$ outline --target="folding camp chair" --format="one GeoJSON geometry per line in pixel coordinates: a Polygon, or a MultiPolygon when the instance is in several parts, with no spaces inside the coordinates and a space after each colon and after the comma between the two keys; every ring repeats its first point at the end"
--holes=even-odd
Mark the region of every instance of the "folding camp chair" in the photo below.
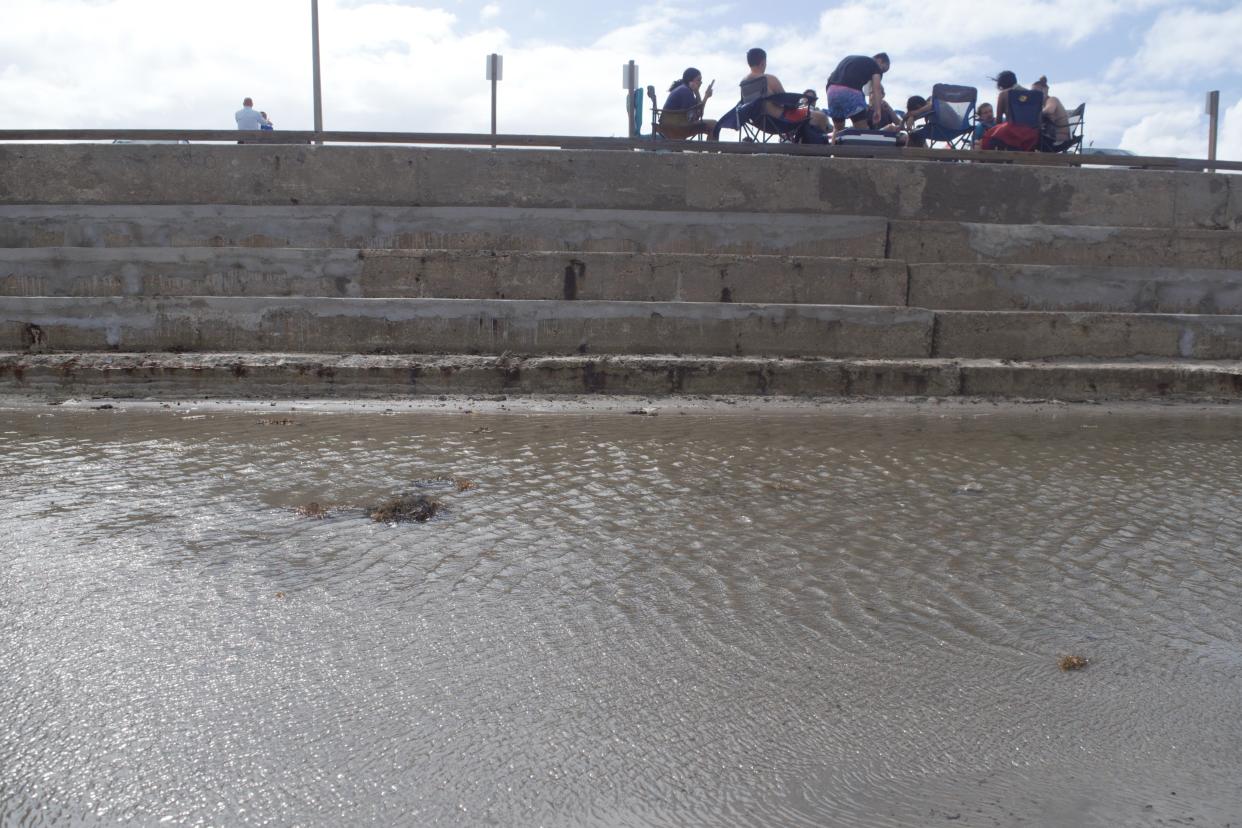
{"type": "Polygon", "coordinates": [[[794,93],[768,94],[766,76],[743,81],[740,85],[741,98],[737,106],[718,121],[717,129],[726,128],[739,131],[739,140],[766,143],[775,138],[781,142],[804,143],[822,143],[825,139],[823,134],[811,126],[808,118],[792,120],[772,115],[765,104],[772,103],[783,110],[797,108],[801,101],[801,95],[794,93]]]}
{"type": "Polygon", "coordinates": [[[1009,90],[1008,99],[1008,120],[1013,123],[1032,127],[1037,130],[1042,130],[1042,114],[1045,98],[1043,91],[1020,89],[1014,87],[1009,90]]]}
{"type": "Polygon", "coordinates": [[[911,137],[922,137],[930,147],[938,142],[947,144],[954,149],[968,149],[974,146],[975,109],[977,100],[977,91],[976,87],[947,84],[934,84],[932,92],[933,111],[927,116],[925,124],[913,133],[911,137]]]}
{"type": "Polygon", "coordinates": [[[1041,151],[1057,153],[1068,153],[1081,154],[1082,150],[1083,133],[1085,116],[1085,102],[1067,113],[1067,123],[1070,133],[1069,139],[1058,144],[1046,137],[1041,139],[1041,151]]]}
{"type": "Polygon", "coordinates": [[[647,94],[650,100],[651,120],[651,139],[658,139],[665,138],[675,140],[702,140],[706,138],[706,133],[693,129],[691,125],[692,121],[685,110],[665,110],[657,106],[658,100],[654,86],[648,85],[647,94]]]}

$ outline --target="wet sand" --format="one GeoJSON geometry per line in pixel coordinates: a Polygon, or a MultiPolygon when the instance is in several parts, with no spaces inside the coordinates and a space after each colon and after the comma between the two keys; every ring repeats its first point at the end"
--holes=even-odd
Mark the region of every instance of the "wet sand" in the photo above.
{"type": "Polygon", "coordinates": [[[1242,533],[1240,408],[1228,406],[922,404],[720,400],[455,398],[404,403],[266,403],[0,402],[0,642],[0,823],[358,824],[547,825],[1238,825],[1242,755],[1242,533]],[[407,490],[433,496],[445,507],[424,524],[374,523],[361,506],[407,490]],[[1086,669],[1063,673],[1057,660],[1073,653],[1089,659],[1086,669]],[[298,514],[311,501],[328,509],[324,520],[298,514]]]}

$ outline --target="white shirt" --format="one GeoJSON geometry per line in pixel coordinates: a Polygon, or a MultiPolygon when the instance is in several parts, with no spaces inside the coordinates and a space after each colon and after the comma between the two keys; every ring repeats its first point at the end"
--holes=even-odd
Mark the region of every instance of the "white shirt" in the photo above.
{"type": "Polygon", "coordinates": [[[235,113],[235,119],[239,130],[260,130],[265,121],[258,111],[250,107],[245,107],[235,113]]]}

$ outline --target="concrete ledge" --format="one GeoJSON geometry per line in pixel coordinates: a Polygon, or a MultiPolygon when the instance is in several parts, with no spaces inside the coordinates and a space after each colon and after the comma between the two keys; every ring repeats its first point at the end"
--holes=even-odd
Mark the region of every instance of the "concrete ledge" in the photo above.
{"type": "Polygon", "coordinates": [[[0,249],[0,296],[269,296],[506,299],[582,299],[642,301],[761,302],[808,304],[903,305],[907,299],[906,266],[880,259],[684,254],[582,253],[500,253],[451,250],[385,251],[225,248],[69,248],[0,249]]]}
{"type": "Polygon", "coordinates": [[[929,357],[933,317],[929,310],[884,307],[671,302],[532,301],[516,300],[251,298],[245,297],[151,299],[0,297],[0,349],[45,351],[295,351],[357,353],[483,353],[558,354],[685,353],[715,355],[890,357],[929,357]]]}
{"type": "Polygon", "coordinates": [[[1141,267],[1094,267],[985,264],[918,264],[909,266],[909,305],[936,309],[981,310],[1104,311],[1130,313],[1242,314],[1242,270],[1141,267]]]}
{"type": "Polygon", "coordinates": [[[1225,230],[1208,230],[1089,226],[1003,224],[933,221],[893,221],[890,228],[889,256],[894,259],[915,263],[973,262],[1089,266],[1236,268],[1242,264],[1242,233],[1225,230]]]}
{"type": "Polygon", "coordinates": [[[985,358],[1031,360],[1066,357],[1095,359],[1144,358],[1231,360],[1242,358],[1242,316],[1211,316],[1140,314],[966,311],[937,311],[933,356],[948,358],[985,358]]]}
{"type": "Polygon", "coordinates": [[[997,397],[1015,399],[1114,400],[1242,400],[1242,363],[1011,363],[992,360],[804,360],[675,356],[573,357],[391,356],[227,353],[182,355],[170,354],[92,353],[31,355],[0,353],[0,391],[56,399],[71,396],[103,396],[113,398],[394,398],[446,394],[509,394],[771,395],[817,397],[997,397]]]}
{"type": "Polygon", "coordinates": [[[665,253],[721,253],[884,258],[888,221],[882,217],[730,212],[486,207],[442,207],[185,205],[173,206],[124,204],[101,206],[71,204],[62,206],[0,205],[0,247],[235,247],[362,248],[665,253]]]}
{"type": "Polygon", "coordinates": [[[178,204],[444,206],[811,213],[994,223],[1196,228],[1229,228],[1238,225],[1237,203],[1230,195],[1231,175],[1194,173],[1035,167],[816,157],[722,155],[705,152],[676,154],[610,151],[543,151],[385,147],[244,145],[214,146],[80,145],[8,145],[0,148],[0,204],[178,204]]]}

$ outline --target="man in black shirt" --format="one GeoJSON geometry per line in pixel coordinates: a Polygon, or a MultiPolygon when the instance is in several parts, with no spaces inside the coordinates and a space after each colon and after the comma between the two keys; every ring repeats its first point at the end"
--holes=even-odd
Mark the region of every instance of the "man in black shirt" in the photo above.
{"type": "Polygon", "coordinates": [[[850,119],[856,128],[866,128],[871,120],[877,117],[883,107],[882,75],[887,72],[891,65],[887,53],[880,53],[872,57],[853,55],[844,58],[829,77],[827,83],[828,114],[838,131],[844,128],[846,119],[850,119]],[[862,91],[870,83],[870,103],[862,91]]]}

